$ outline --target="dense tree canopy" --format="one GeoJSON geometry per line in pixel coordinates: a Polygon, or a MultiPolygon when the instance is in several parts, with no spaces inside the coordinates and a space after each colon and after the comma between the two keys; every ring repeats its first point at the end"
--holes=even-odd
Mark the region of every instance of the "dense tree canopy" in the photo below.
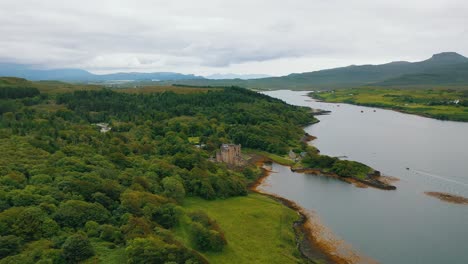
{"type": "Polygon", "coordinates": [[[39,95],[40,93],[38,89],[33,87],[18,87],[0,86],[0,99],[12,99],[29,97],[33,97],[39,95]]]}
{"type": "MultiPolygon", "coordinates": [[[[110,90],[80,91],[58,95],[39,94],[19,88],[14,91],[22,96],[7,96],[0,100],[0,220],[0,263],[34,263],[39,262],[68,263],[81,261],[94,255],[94,245],[106,242],[125,250],[129,263],[173,262],[180,263],[201,263],[205,261],[199,254],[173,239],[171,232],[161,232],[176,228],[187,215],[180,207],[186,196],[197,196],[206,199],[216,199],[247,194],[247,184],[256,178],[251,169],[236,170],[209,160],[221,143],[234,142],[246,147],[283,154],[300,138],[303,132],[301,126],[313,121],[308,109],[291,106],[281,101],[243,89],[233,87],[201,93],[179,94],[168,92],[149,94],[125,94],[110,90]],[[112,129],[102,134],[96,123],[107,123],[112,129]],[[198,138],[201,145],[195,145],[188,138],[198,138]]],[[[188,217],[190,223],[187,228],[193,238],[191,247],[204,251],[220,251],[227,242],[223,233],[215,223],[199,213],[188,217]]]]}

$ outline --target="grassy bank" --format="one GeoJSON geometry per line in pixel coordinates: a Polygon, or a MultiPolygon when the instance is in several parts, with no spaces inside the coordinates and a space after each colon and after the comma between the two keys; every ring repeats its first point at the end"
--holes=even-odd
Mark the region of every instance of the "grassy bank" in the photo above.
{"type": "MultiPolygon", "coordinates": [[[[193,198],[187,199],[184,203],[184,209],[189,211],[196,210],[202,210],[217,222],[225,234],[228,244],[221,253],[205,253],[204,256],[212,263],[301,263],[302,259],[296,246],[293,228],[293,222],[299,219],[299,215],[291,209],[263,195],[253,193],[243,197],[236,197],[223,200],[206,201],[198,198],[193,198]]],[[[179,238],[185,241],[186,245],[191,243],[186,231],[181,227],[176,231],[179,238]]]]}
{"type": "Polygon", "coordinates": [[[334,103],[345,103],[390,109],[412,114],[424,116],[442,120],[448,120],[468,122],[468,90],[413,90],[386,89],[378,88],[357,88],[355,89],[339,90],[327,92],[315,93],[310,93],[311,96],[317,99],[334,103]]]}

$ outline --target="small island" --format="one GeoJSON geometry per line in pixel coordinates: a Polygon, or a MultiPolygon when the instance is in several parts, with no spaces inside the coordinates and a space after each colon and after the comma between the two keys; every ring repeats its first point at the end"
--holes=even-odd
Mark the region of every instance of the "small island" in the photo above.
{"type": "Polygon", "coordinates": [[[380,172],[362,163],[354,161],[342,160],[336,157],[332,157],[320,154],[320,153],[315,147],[308,146],[303,159],[291,167],[291,171],[310,174],[324,175],[337,178],[346,182],[351,183],[358,187],[366,187],[368,186],[384,190],[396,190],[396,187],[392,185],[387,181],[383,180],[380,172]]]}
{"type": "Polygon", "coordinates": [[[429,196],[434,197],[442,201],[454,204],[468,205],[468,198],[463,197],[461,196],[445,193],[439,192],[435,192],[429,191],[424,193],[429,196]]]}

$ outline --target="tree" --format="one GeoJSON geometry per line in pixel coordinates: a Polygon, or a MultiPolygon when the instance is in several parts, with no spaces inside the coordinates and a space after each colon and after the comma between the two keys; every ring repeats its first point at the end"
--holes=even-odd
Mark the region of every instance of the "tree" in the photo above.
{"type": "Polygon", "coordinates": [[[137,238],[131,241],[128,245],[126,249],[127,259],[128,263],[134,264],[145,263],[164,263],[167,261],[173,261],[173,259],[169,259],[168,253],[169,253],[165,243],[161,240],[152,236],[147,238],[137,238]]]}
{"type": "Polygon", "coordinates": [[[63,253],[64,258],[70,263],[77,263],[84,260],[89,258],[95,254],[94,250],[87,236],[81,233],[77,233],[69,237],[65,242],[62,247],[63,253]]]}
{"type": "Polygon", "coordinates": [[[45,237],[49,237],[55,234],[59,230],[59,226],[55,221],[48,217],[46,213],[38,207],[14,207],[0,213],[0,235],[14,235],[20,237],[26,241],[36,240],[45,237]]]}
{"type": "Polygon", "coordinates": [[[61,203],[57,210],[55,218],[60,223],[67,226],[74,227],[80,227],[84,225],[87,221],[95,221],[99,223],[105,222],[109,217],[109,212],[101,204],[95,203],[90,203],[78,200],[68,200],[68,201],[61,203]]]}
{"type": "Polygon", "coordinates": [[[87,221],[85,225],[84,229],[89,237],[98,237],[99,235],[100,227],[98,223],[94,221],[87,221]]]}
{"type": "Polygon", "coordinates": [[[122,241],[123,237],[122,232],[118,228],[111,225],[105,224],[100,227],[101,232],[100,237],[102,239],[106,241],[117,243],[119,243],[122,241]]]}
{"type": "Polygon", "coordinates": [[[135,215],[140,216],[143,214],[142,210],[146,205],[150,205],[159,206],[162,204],[167,202],[167,198],[162,196],[146,192],[128,190],[122,194],[120,198],[121,202],[121,208],[128,212],[129,212],[135,215]]]}
{"type": "Polygon", "coordinates": [[[12,228],[15,232],[17,234],[27,240],[34,240],[38,239],[42,237],[48,237],[56,233],[59,228],[56,222],[48,217],[46,213],[37,207],[28,207],[17,216],[15,223],[12,228]]]}
{"type": "Polygon", "coordinates": [[[142,217],[138,217],[130,216],[126,224],[121,227],[122,232],[124,233],[127,240],[130,239],[138,237],[145,237],[151,234],[153,229],[152,225],[146,218],[142,217]]]}
{"type": "Polygon", "coordinates": [[[199,222],[192,222],[191,226],[192,242],[197,249],[204,251],[213,251],[217,252],[222,251],[223,248],[227,243],[222,233],[212,229],[211,230],[205,227],[199,222]]]}
{"type": "Polygon", "coordinates": [[[248,167],[245,167],[242,172],[245,177],[246,178],[250,180],[256,179],[255,178],[256,175],[252,168],[248,167]]]}
{"type": "Polygon", "coordinates": [[[216,194],[211,184],[208,179],[202,179],[201,182],[201,184],[197,194],[203,198],[209,200],[215,199],[216,198],[216,194]]]}
{"type": "Polygon", "coordinates": [[[169,203],[157,207],[149,205],[144,208],[145,214],[145,215],[153,221],[154,221],[163,227],[167,229],[169,229],[177,225],[179,220],[179,214],[174,204],[169,203]]]}
{"type": "Polygon", "coordinates": [[[11,235],[7,235],[9,236],[0,236],[0,259],[5,257],[11,255],[18,253],[21,245],[21,238],[11,235]]]}
{"type": "Polygon", "coordinates": [[[164,189],[164,194],[169,197],[174,199],[179,202],[182,202],[185,196],[185,189],[180,179],[179,179],[175,177],[167,177],[162,180],[162,184],[164,189]]]}

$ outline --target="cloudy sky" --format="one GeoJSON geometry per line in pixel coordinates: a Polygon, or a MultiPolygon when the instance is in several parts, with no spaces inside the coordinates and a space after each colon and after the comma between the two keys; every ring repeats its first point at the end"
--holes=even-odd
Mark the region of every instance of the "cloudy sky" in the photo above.
{"type": "Polygon", "coordinates": [[[0,0],[0,62],[13,62],[33,64],[43,67],[78,67],[98,73],[121,71],[172,71],[204,75],[215,73],[260,73],[277,75],[357,64],[373,64],[399,60],[418,61],[442,51],[455,51],[468,56],[468,0],[460,0],[260,0],[96,0],[0,0]]]}

